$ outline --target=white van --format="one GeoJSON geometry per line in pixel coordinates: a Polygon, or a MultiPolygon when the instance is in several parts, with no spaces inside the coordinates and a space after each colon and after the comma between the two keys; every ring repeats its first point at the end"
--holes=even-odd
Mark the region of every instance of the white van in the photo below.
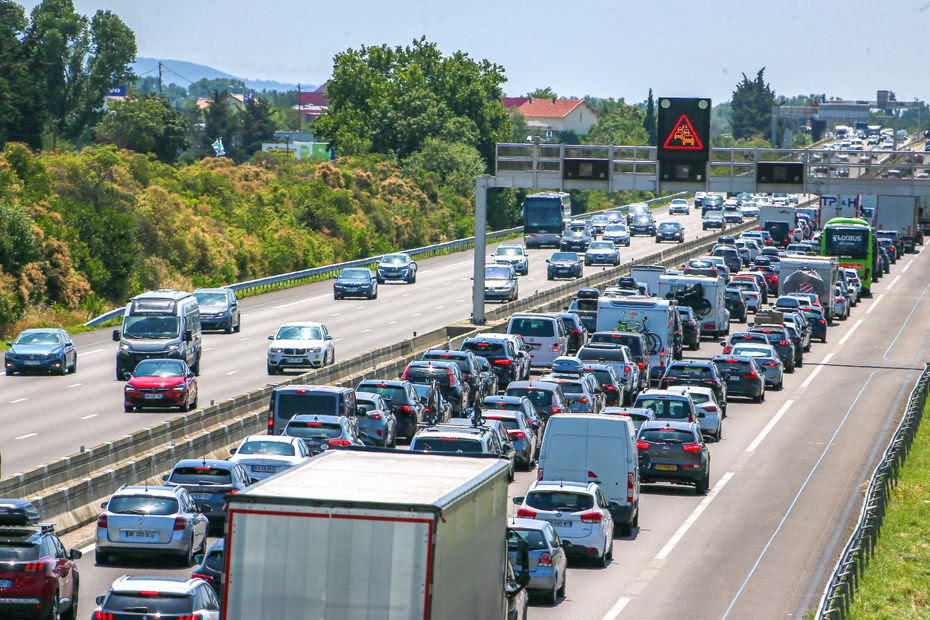
{"type": "Polygon", "coordinates": [[[531,367],[549,367],[557,357],[568,354],[568,330],[559,316],[554,313],[515,313],[510,317],[507,328],[506,333],[521,335],[529,349],[531,361],[531,367]]]}
{"type": "Polygon", "coordinates": [[[598,301],[597,331],[616,331],[641,333],[645,335],[649,358],[649,378],[656,381],[663,376],[667,364],[671,361],[674,352],[673,348],[675,324],[673,314],[678,312],[670,301],[656,297],[631,296],[627,297],[609,297],[601,296],[598,301]]]}
{"type": "Polygon", "coordinates": [[[537,480],[556,481],[597,482],[608,501],[611,514],[622,535],[629,536],[638,524],[638,508],[640,488],[638,454],[633,437],[634,432],[632,420],[624,416],[584,414],[561,414],[549,417],[538,459],[537,480]]]}
{"type": "Polygon", "coordinates": [[[656,292],[658,296],[667,299],[679,299],[678,305],[682,306],[687,305],[693,308],[699,319],[702,333],[717,336],[723,335],[729,331],[730,314],[726,307],[725,300],[726,285],[721,277],[714,278],[701,276],[669,275],[663,275],[658,278],[656,292]],[[699,285],[703,300],[688,299],[685,295],[693,285],[699,285]]]}

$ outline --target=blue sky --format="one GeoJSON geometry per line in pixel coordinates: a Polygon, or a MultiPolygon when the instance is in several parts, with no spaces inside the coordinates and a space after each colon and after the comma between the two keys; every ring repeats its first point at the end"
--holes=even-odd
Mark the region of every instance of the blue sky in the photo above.
{"type": "MultiPolygon", "coordinates": [[[[876,88],[895,90],[899,100],[930,99],[927,52],[923,47],[930,22],[930,0],[870,2],[860,0],[698,1],[681,0],[590,2],[509,2],[478,0],[467,2],[364,1],[352,0],[301,2],[294,0],[119,0],[107,2],[75,0],[76,10],[89,14],[100,8],[113,10],[136,32],[139,55],[184,60],[205,64],[242,77],[318,84],[328,77],[334,54],[350,46],[406,43],[423,34],[446,51],[462,50],[505,66],[508,79],[506,94],[518,95],[549,84],[560,94],[624,97],[631,101],[644,100],[649,87],[665,96],[710,96],[716,101],[727,100],[742,72],[752,76],[761,66],[778,94],[821,92],[846,98],[874,99],[876,88]]],[[[29,10],[38,2],[19,2],[29,10]]]]}

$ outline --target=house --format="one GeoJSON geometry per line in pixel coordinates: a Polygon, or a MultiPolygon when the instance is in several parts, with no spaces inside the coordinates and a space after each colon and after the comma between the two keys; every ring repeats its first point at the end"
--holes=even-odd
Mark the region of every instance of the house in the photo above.
{"type": "Polygon", "coordinates": [[[597,114],[583,99],[530,98],[515,108],[524,116],[528,128],[536,132],[549,135],[566,131],[571,131],[578,135],[586,135],[597,121],[597,114]]]}
{"type": "MultiPolygon", "coordinates": [[[[226,93],[228,101],[232,106],[238,109],[244,109],[246,104],[251,98],[251,93],[226,93]]],[[[196,99],[196,107],[201,110],[205,109],[212,103],[212,99],[204,97],[196,99]]]]}
{"type": "Polygon", "coordinates": [[[314,120],[326,112],[328,108],[327,86],[328,82],[320,86],[315,91],[306,92],[302,91],[298,93],[298,102],[293,108],[302,112],[305,118],[308,122],[314,120]]]}

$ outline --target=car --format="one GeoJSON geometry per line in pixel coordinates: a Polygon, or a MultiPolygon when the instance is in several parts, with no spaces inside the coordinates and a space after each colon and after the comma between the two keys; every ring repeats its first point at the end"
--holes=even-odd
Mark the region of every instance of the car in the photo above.
{"type": "Polygon", "coordinates": [[[585,266],[600,264],[615,266],[619,265],[620,259],[619,252],[613,242],[609,241],[594,241],[588,245],[584,258],[584,262],[585,266]]]}
{"type": "Polygon", "coordinates": [[[693,309],[687,306],[678,306],[677,309],[681,319],[683,330],[683,340],[682,344],[687,346],[691,350],[697,350],[700,348],[701,330],[701,324],[696,314],[693,309]]]}
{"type": "Polygon", "coordinates": [[[378,282],[376,277],[369,268],[344,268],[338,275],[335,280],[333,287],[334,300],[339,300],[348,297],[362,297],[370,300],[377,299],[378,293],[378,282]]]}
{"type": "Polygon", "coordinates": [[[198,554],[195,558],[196,565],[190,579],[201,579],[210,585],[219,600],[223,599],[225,572],[225,539],[222,538],[213,542],[205,554],[198,554]]]}
{"type": "Polygon", "coordinates": [[[508,264],[512,266],[518,275],[528,275],[529,271],[529,257],[525,247],[520,245],[507,244],[499,245],[490,259],[495,262],[508,264]]]}
{"type": "Polygon", "coordinates": [[[499,384],[497,375],[493,370],[489,361],[483,357],[474,355],[478,368],[478,378],[480,386],[479,393],[486,394],[497,394],[499,390],[499,384]]]}
{"type": "Polygon", "coordinates": [[[101,505],[103,511],[97,518],[95,538],[96,563],[101,566],[108,565],[117,554],[134,557],[154,555],[172,558],[185,568],[191,565],[195,555],[205,551],[210,520],[201,511],[191,493],[183,486],[159,486],[140,485],[122,487],[101,505]]]}
{"type": "Polygon", "coordinates": [[[688,260],[683,270],[684,275],[701,276],[716,278],[721,274],[715,263],[704,258],[694,258],[688,260]]]}
{"type": "Polygon", "coordinates": [[[484,296],[486,301],[499,300],[502,302],[511,302],[516,300],[519,295],[519,284],[517,280],[516,272],[512,266],[506,263],[498,263],[485,266],[484,296]]]}
{"type": "Polygon", "coordinates": [[[316,456],[327,450],[355,446],[365,446],[358,430],[358,424],[356,420],[342,416],[307,414],[297,414],[290,419],[284,429],[283,436],[302,438],[311,456],[316,456]]]}
{"type": "Polygon", "coordinates": [[[725,417],[727,408],[727,386],[717,367],[711,360],[678,360],[670,363],[659,381],[658,388],[663,389],[676,385],[693,385],[709,387],[713,390],[717,400],[721,405],[725,417]]]}
{"type": "Polygon", "coordinates": [[[749,331],[753,333],[763,334],[766,338],[769,344],[774,347],[785,367],[786,372],[791,374],[795,371],[797,355],[795,345],[790,335],[784,326],[772,325],[757,325],[752,326],[749,331]]]}
{"type": "Polygon", "coordinates": [[[698,415],[695,405],[688,394],[664,389],[649,389],[638,395],[633,407],[649,409],[654,413],[656,420],[664,420],[698,422],[698,415]]]}
{"type": "Polygon", "coordinates": [[[663,241],[676,241],[679,243],[683,243],[685,239],[685,231],[683,226],[677,221],[668,221],[659,223],[656,232],[656,243],[660,243],[663,241]]]}
{"type": "Polygon", "coordinates": [[[605,398],[605,406],[620,406],[627,402],[627,397],[625,394],[625,387],[622,379],[618,374],[614,365],[607,363],[595,363],[584,363],[583,371],[591,375],[596,379],[605,398]]]}
{"type": "Polygon", "coordinates": [[[742,344],[750,344],[752,343],[764,345],[768,345],[768,340],[765,334],[749,332],[735,332],[731,334],[726,342],[720,343],[723,348],[724,353],[729,354],[733,352],[733,347],[742,344]]]}
{"type": "Polygon", "coordinates": [[[34,504],[24,499],[0,499],[0,584],[3,590],[0,599],[0,615],[6,618],[77,618],[80,582],[80,574],[76,561],[83,556],[77,548],[67,551],[51,524],[40,524],[40,515],[34,504]]]}
{"type": "Polygon", "coordinates": [[[479,335],[485,338],[495,338],[509,341],[513,347],[518,365],[518,370],[515,375],[515,380],[528,380],[531,373],[531,358],[530,353],[531,349],[521,334],[513,334],[502,332],[485,332],[479,335]]]}
{"type": "Polygon", "coordinates": [[[808,320],[811,327],[811,339],[817,338],[823,343],[827,343],[827,332],[828,322],[824,314],[822,309],[814,306],[802,306],[799,309],[808,320]]]}
{"type": "Polygon", "coordinates": [[[760,273],[765,279],[769,295],[778,295],[779,275],[775,268],[770,265],[769,266],[759,265],[754,265],[751,269],[751,271],[760,273]]]}
{"type": "MultiPolygon", "coordinates": [[[[490,365],[492,372],[496,375],[498,387],[505,387],[512,381],[522,378],[521,363],[513,344],[510,340],[502,337],[489,337],[483,334],[467,338],[461,344],[460,349],[472,351],[475,356],[486,360],[490,365]]],[[[495,390],[485,393],[497,393],[495,390]]]]}
{"type": "Polygon", "coordinates": [[[758,205],[754,202],[745,202],[739,206],[740,213],[744,219],[751,218],[758,218],[760,213],[760,209],[758,205]]]}
{"type": "Polygon", "coordinates": [[[709,211],[702,217],[702,230],[715,229],[721,230],[725,229],[725,222],[722,211],[709,211]]]}
{"type": "MultiPolygon", "coordinates": [[[[728,285],[733,286],[737,285],[737,283],[745,281],[754,282],[759,295],[759,309],[763,305],[768,304],[769,289],[764,275],[758,272],[748,271],[741,271],[732,276],[728,285]]],[[[741,285],[737,288],[744,288],[741,285]]]]}
{"type": "Polygon", "coordinates": [[[441,394],[437,384],[432,383],[411,383],[412,386],[423,406],[424,422],[428,425],[440,424],[445,422],[452,416],[452,410],[451,406],[441,394]]]}
{"type": "MultiPolygon", "coordinates": [[[[542,597],[545,603],[553,605],[566,594],[567,574],[567,557],[555,528],[549,522],[533,519],[511,517],[508,522],[509,543],[518,539],[523,541],[527,544],[530,557],[530,581],[526,588],[528,592],[542,597]]],[[[515,545],[508,544],[508,553],[512,562],[514,562],[516,553],[515,545]]]]}
{"type": "MultiPolygon", "coordinates": [[[[625,346],[628,350],[628,358],[635,365],[638,372],[638,384],[632,385],[633,389],[628,389],[628,393],[634,394],[645,388],[648,383],[650,349],[645,334],[629,332],[604,331],[591,334],[588,345],[578,352],[579,358],[590,361],[603,361],[612,360],[613,356],[607,355],[609,349],[625,346]]],[[[624,378],[629,374],[625,372],[624,378]]]]}
{"type": "Polygon", "coordinates": [[[543,375],[539,380],[557,383],[561,388],[570,413],[599,413],[603,405],[604,399],[598,388],[592,389],[592,385],[582,376],[558,375],[543,375]]]}
{"type": "Polygon", "coordinates": [[[716,399],[714,392],[709,388],[691,385],[669,387],[670,392],[678,392],[689,395],[698,413],[698,421],[703,437],[711,439],[715,442],[719,442],[722,437],[723,411],[716,399]]]}
{"type": "Polygon", "coordinates": [[[834,289],[834,313],[841,322],[849,318],[850,312],[850,294],[844,288],[842,284],[838,282],[834,289]]]}
{"type": "MultiPolygon", "coordinates": [[[[490,408],[482,408],[482,420],[495,420],[500,422],[507,431],[514,451],[515,464],[521,467],[525,471],[530,471],[535,467],[538,455],[539,441],[536,428],[530,423],[522,411],[502,409],[494,409],[490,408]]],[[[486,397],[485,402],[499,397],[486,397]]]]}
{"type": "Polygon", "coordinates": [[[590,219],[591,226],[595,235],[602,235],[606,228],[611,222],[607,215],[602,213],[592,215],[590,219]]]}
{"type": "Polygon", "coordinates": [[[719,369],[721,374],[725,379],[727,387],[727,398],[738,396],[747,397],[757,403],[765,401],[765,387],[764,374],[756,364],[755,358],[748,356],[739,356],[734,354],[716,355],[713,360],[719,369]]]}
{"type": "Polygon", "coordinates": [[[743,217],[740,208],[735,205],[726,205],[722,212],[724,221],[729,224],[741,224],[743,221],[743,217]]]}
{"type": "Polygon", "coordinates": [[[636,442],[641,465],[641,483],[669,482],[676,484],[694,485],[696,495],[706,495],[710,485],[710,454],[697,422],[658,421],[644,423],[639,431],[636,442]]]}
{"type": "Polygon", "coordinates": [[[298,438],[279,435],[264,435],[250,435],[243,439],[237,448],[231,448],[229,461],[237,463],[244,467],[250,477],[257,480],[261,480],[292,467],[307,461],[310,456],[309,451],[305,443],[298,438]]]}
{"type": "Polygon", "coordinates": [[[628,417],[632,422],[634,430],[634,438],[640,427],[647,421],[652,421],[656,419],[655,412],[647,408],[625,407],[605,407],[601,412],[602,415],[616,415],[628,417]]]}
{"type": "Polygon", "coordinates": [[[387,448],[396,447],[397,437],[397,421],[391,407],[381,395],[374,393],[360,391],[356,393],[357,413],[357,425],[359,437],[365,445],[376,446],[387,448]]]}
{"type": "Polygon", "coordinates": [[[628,226],[630,236],[632,236],[640,234],[650,236],[656,236],[656,223],[654,218],[651,213],[646,212],[634,216],[630,221],[628,226]]]}
{"type": "Polygon", "coordinates": [[[625,223],[612,223],[605,228],[602,238],[605,241],[610,241],[617,245],[622,245],[626,247],[629,247],[631,243],[631,239],[628,227],[625,223]]]}
{"type": "Polygon", "coordinates": [[[197,509],[209,519],[209,525],[217,530],[226,523],[226,496],[243,491],[258,480],[248,475],[244,467],[238,463],[214,459],[200,459],[182,459],[172,469],[171,473],[161,476],[167,487],[175,486],[182,487],[188,491],[196,504],[197,509]]]}
{"type": "Polygon", "coordinates": [[[219,599],[208,582],[200,578],[134,576],[123,575],[115,580],[106,594],[96,598],[97,606],[91,617],[97,619],[124,618],[171,618],[205,620],[219,620],[221,616],[219,599]],[[138,612],[142,608],[146,612],[138,612]]]}
{"type": "MultiPolygon", "coordinates": [[[[642,377],[647,373],[640,371],[639,363],[634,357],[628,345],[619,344],[620,338],[616,341],[607,343],[605,342],[591,343],[578,351],[578,358],[584,361],[586,367],[594,363],[612,366],[622,384],[622,401],[616,404],[629,404],[636,395],[644,387],[646,380],[642,377]]],[[[637,340],[627,339],[634,348],[641,343],[637,340]]]]}
{"type": "Polygon", "coordinates": [[[582,260],[576,252],[556,252],[548,259],[546,259],[547,267],[547,280],[554,280],[558,278],[579,278],[583,276],[583,265],[582,260]]]}
{"type": "Polygon", "coordinates": [[[680,199],[672,199],[669,205],[669,214],[677,214],[690,215],[690,206],[687,200],[678,198],[680,199]]]}
{"type": "Polygon", "coordinates": [[[489,382],[485,381],[484,375],[491,375],[490,369],[484,374],[478,363],[478,357],[470,350],[458,350],[430,349],[423,353],[420,359],[424,361],[453,362],[457,365],[469,387],[469,398],[467,402],[468,407],[479,401],[486,395],[489,382]]]}
{"type": "Polygon", "coordinates": [[[74,344],[67,332],[62,329],[34,328],[22,331],[14,341],[7,342],[4,363],[5,374],[9,376],[18,373],[46,372],[61,375],[77,372],[77,352],[74,344]]]}
{"type": "Polygon", "coordinates": [[[862,284],[857,272],[855,269],[847,268],[839,270],[845,272],[847,281],[852,288],[853,297],[852,300],[852,305],[855,306],[861,300],[862,290],[862,284]]]}
{"type": "Polygon", "coordinates": [[[742,237],[737,240],[735,245],[738,249],[745,248],[749,251],[750,261],[754,260],[759,257],[762,253],[763,242],[759,239],[754,237],[742,237]]]}
{"type": "Polygon", "coordinates": [[[727,286],[727,290],[736,289],[740,291],[742,297],[747,311],[756,312],[760,310],[762,303],[762,294],[758,285],[755,281],[747,279],[731,279],[727,286]]]}
{"type": "Polygon", "coordinates": [[[763,372],[766,388],[771,388],[779,391],[783,389],[783,384],[784,366],[777,354],[774,348],[767,344],[752,343],[748,344],[737,344],[732,349],[732,354],[738,356],[751,357],[755,359],[757,367],[763,372]]]}
{"type": "MultiPolygon", "coordinates": [[[[405,380],[365,379],[356,386],[356,393],[374,394],[380,396],[395,419],[394,440],[398,434],[408,440],[413,437],[421,423],[426,421],[430,416],[418,393],[415,388],[416,381],[405,380]]],[[[375,419],[371,419],[364,425],[367,430],[376,430],[380,428],[387,433],[387,429],[375,419]]],[[[441,393],[442,389],[437,382],[427,379],[422,382],[436,389],[441,393]]],[[[461,376],[461,372],[457,367],[454,373],[457,378],[461,376]]],[[[363,421],[359,418],[360,434],[365,434],[361,427],[363,421]]],[[[448,378],[449,373],[444,368],[442,373],[448,378]]],[[[386,425],[389,421],[383,416],[382,420],[386,425]]],[[[374,403],[369,402],[369,407],[374,403]]]]}
{"type": "Polygon", "coordinates": [[[724,197],[718,194],[706,194],[701,203],[702,213],[701,212],[702,217],[707,213],[711,211],[722,211],[724,203],[724,197]]]}
{"type": "Polygon", "coordinates": [[[196,408],[198,403],[198,379],[184,361],[175,359],[149,359],[139,362],[124,387],[124,411],[128,412],[153,407],[163,408],[170,407],[177,407],[182,411],[190,411],[196,408]]]}
{"type": "MultiPolygon", "coordinates": [[[[450,403],[453,417],[463,417],[466,409],[473,400],[471,395],[469,386],[457,364],[452,361],[448,362],[416,360],[409,363],[401,375],[399,379],[413,383],[435,383],[446,401],[450,403]]],[[[365,391],[374,391],[369,386],[365,386],[365,391]]],[[[403,428],[403,418],[399,424],[403,428]]]]}
{"type": "Polygon", "coordinates": [[[569,408],[566,398],[559,384],[546,381],[517,381],[509,383],[504,395],[512,397],[525,397],[532,403],[538,416],[544,425],[552,415],[567,413],[569,408]]]}
{"type": "Polygon", "coordinates": [[[607,501],[598,485],[592,482],[550,481],[534,481],[524,497],[513,497],[513,502],[519,506],[516,517],[540,520],[551,523],[563,543],[571,543],[564,548],[570,559],[579,557],[593,560],[603,567],[609,565],[613,556],[613,520],[607,501]]]}
{"type": "Polygon", "coordinates": [[[589,244],[593,241],[593,237],[590,231],[585,228],[573,228],[569,227],[563,234],[560,240],[559,247],[560,251],[570,251],[585,252],[589,244]]]}
{"type": "Polygon", "coordinates": [[[732,320],[739,322],[746,322],[748,311],[748,305],[741,289],[728,286],[725,290],[725,305],[730,314],[732,320]]]}
{"type": "Polygon", "coordinates": [[[409,450],[416,452],[426,452],[440,454],[478,454],[491,455],[508,458],[507,452],[512,452],[512,447],[508,448],[502,444],[499,432],[487,425],[477,424],[472,420],[456,419],[448,423],[431,426],[419,430],[412,439],[409,450]],[[452,422],[462,422],[458,424],[452,422]]]}
{"type": "Polygon", "coordinates": [[[201,326],[202,330],[212,329],[224,331],[228,334],[241,332],[241,315],[238,300],[234,290],[225,288],[198,288],[192,292],[197,301],[200,313],[201,326]]]}
{"type": "Polygon", "coordinates": [[[743,267],[743,261],[738,248],[734,246],[722,246],[718,245],[713,249],[708,257],[708,260],[715,258],[721,258],[727,269],[732,273],[738,272],[743,267]]]}
{"type": "Polygon", "coordinates": [[[411,285],[416,282],[418,266],[407,253],[395,253],[393,254],[387,254],[381,257],[376,267],[376,278],[378,283],[382,284],[388,281],[401,281],[411,285]]]}
{"type": "Polygon", "coordinates": [[[783,323],[792,333],[792,340],[796,338],[794,332],[797,332],[798,337],[797,339],[800,343],[801,352],[811,351],[811,331],[809,321],[799,309],[796,310],[783,313],[783,323]]]}
{"type": "Polygon", "coordinates": [[[334,339],[324,324],[317,322],[287,322],[282,324],[274,334],[267,337],[270,342],[267,351],[266,371],[270,375],[275,375],[294,368],[320,368],[334,363],[336,358],[334,339]]]}

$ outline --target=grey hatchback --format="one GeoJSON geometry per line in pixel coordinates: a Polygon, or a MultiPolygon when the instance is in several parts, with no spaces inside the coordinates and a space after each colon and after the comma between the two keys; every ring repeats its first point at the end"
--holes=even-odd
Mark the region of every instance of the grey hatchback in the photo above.
{"type": "Polygon", "coordinates": [[[710,477],[710,453],[704,441],[697,423],[662,421],[644,423],[639,432],[636,444],[640,458],[641,483],[665,482],[694,485],[696,494],[704,495],[708,492],[710,477]]]}
{"type": "Polygon", "coordinates": [[[528,592],[542,596],[545,603],[554,605],[560,597],[564,597],[566,589],[567,558],[562,546],[562,542],[554,528],[549,522],[535,519],[512,517],[508,524],[508,551],[511,561],[515,560],[520,539],[526,542],[529,548],[529,565],[530,581],[526,588],[528,592]]]}

